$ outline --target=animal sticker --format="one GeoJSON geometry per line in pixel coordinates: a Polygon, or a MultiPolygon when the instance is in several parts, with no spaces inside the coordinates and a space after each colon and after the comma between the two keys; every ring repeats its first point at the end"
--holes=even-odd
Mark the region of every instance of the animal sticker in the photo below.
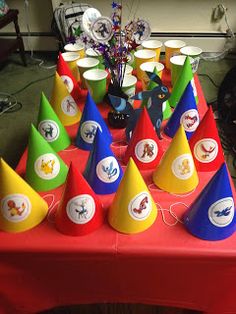
{"type": "Polygon", "coordinates": [[[95,203],[93,197],[88,194],[83,194],[76,196],[69,200],[68,204],[67,202],[66,210],[68,218],[73,222],[77,224],[84,224],[90,221],[93,217],[95,213],[95,203]]]}
{"type": "Polygon", "coordinates": [[[71,93],[74,87],[73,81],[72,80],[69,76],[65,75],[62,75],[60,76],[62,80],[66,86],[69,93],[71,93]]]}
{"type": "Polygon", "coordinates": [[[208,163],[214,161],[217,156],[218,152],[218,145],[216,141],[214,139],[210,138],[204,138],[196,143],[194,147],[194,155],[197,160],[203,163],[208,163]]]}
{"type": "Polygon", "coordinates": [[[70,96],[67,96],[62,100],[61,105],[62,110],[64,113],[65,114],[69,116],[75,116],[78,112],[77,104],[75,102],[73,98],[69,95],[70,96]]]}
{"type": "Polygon", "coordinates": [[[38,129],[40,133],[44,138],[47,142],[52,142],[56,140],[59,136],[60,132],[60,130],[58,126],[55,122],[56,121],[50,120],[44,120],[40,122],[38,126],[38,129]]]}
{"type": "Polygon", "coordinates": [[[83,122],[80,129],[80,133],[83,140],[87,143],[92,144],[94,140],[96,133],[98,127],[101,132],[102,132],[102,128],[101,127],[96,121],[88,120],[84,122],[83,122]]]}
{"type": "Polygon", "coordinates": [[[94,38],[99,42],[105,42],[109,40],[110,40],[113,35],[113,25],[111,20],[107,17],[103,17],[100,17],[94,21],[94,22],[91,26],[91,31],[94,38]]]}
{"type": "Polygon", "coordinates": [[[11,194],[2,199],[1,204],[1,212],[4,218],[12,222],[19,222],[25,220],[29,215],[31,211],[31,204],[27,196],[26,196],[22,194],[11,194]]]}
{"type": "Polygon", "coordinates": [[[190,109],[182,114],[180,121],[181,125],[182,123],[185,130],[185,131],[190,132],[194,132],[198,126],[199,124],[199,115],[197,110],[195,109],[190,109]]]}
{"type": "Polygon", "coordinates": [[[142,162],[147,163],[152,162],[157,157],[158,151],[158,147],[155,141],[151,139],[145,139],[138,142],[135,147],[135,154],[138,160],[142,162]]]}
{"type": "Polygon", "coordinates": [[[227,197],[221,199],[217,201],[211,205],[208,211],[208,217],[212,224],[216,226],[217,227],[225,227],[229,225],[232,221],[234,217],[234,210],[235,212],[234,206],[234,202],[232,197],[227,197]]]}
{"type": "Polygon", "coordinates": [[[150,215],[152,207],[151,200],[149,194],[146,192],[141,192],[132,199],[129,204],[128,209],[130,215],[133,219],[142,221],[143,220],[144,220],[150,215]]]}
{"type": "Polygon", "coordinates": [[[185,180],[191,177],[193,173],[194,169],[194,165],[193,160],[191,154],[184,154],[179,156],[173,161],[172,166],[172,171],[175,176],[180,179],[185,180]]]}
{"type": "Polygon", "coordinates": [[[150,27],[150,25],[144,20],[138,20],[138,21],[134,23],[134,31],[133,36],[137,44],[141,44],[141,42],[145,40],[149,37],[151,32],[150,27]]]}
{"type": "Polygon", "coordinates": [[[117,160],[112,155],[101,160],[97,165],[96,169],[96,173],[99,179],[104,182],[107,183],[111,183],[115,182],[118,178],[120,174],[120,169],[117,160]]]}
{"type": "Polygon", "coordinates": [[[39,177],[43,179],[50,180],[54,178],[59,174],[60,168],[60,163],[56,155],[49,153],[47,154],[41,155],[35,162],[34,167],[35,171],[39,177]]]}

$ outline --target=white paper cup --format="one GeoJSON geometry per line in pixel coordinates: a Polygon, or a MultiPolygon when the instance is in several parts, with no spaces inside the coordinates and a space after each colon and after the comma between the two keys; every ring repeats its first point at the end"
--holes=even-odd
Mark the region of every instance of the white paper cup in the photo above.
{"type": "Polygon", "coordinates": [[[101,103],[103,100],[106,93],[106,81],[108,74],[105,70],[99,69],[90,69],[92,70],[88,70],[83,73],[83,77],[85,81],[85,83],[95,103],[101,103]]]}
{"type": "Polygon", "coordinates": [[[64,46],[64,50],[67,52],[73,52],[77,53],[80,57],[80,58],[84,58],[85,54],[84,48],[84,44],[80,43],[74,43],[76,44],[69,43],[64,46]]]}
{"type": "MultiPolygon", "coordinates": [[[[122,91],[130,98],[135,95],[137,79],[135,76],[128,74],[130,75],[125,75],[124,78],[122,85],[122,91]]],[[[132,105],[133,101],[133,100],[131,100],[130,102],[132,105]]]]}
{"type": "Polygon", "coordinates": [[[185,46],[186,46],[186,43],[184,41],[180,40],[169,40],[164,43],[165,49],[165,65],[167,69],[170,69],[170,58],[175,55],[178,54],[180,54],[180,49],[185,46]]]}
{"type": "Polygon", "coordinates": [[[198,47],[192,46],[186,46],[182,48],[181,47],[180,51],[183,55],[192,57],[194,60],[194,64],[192,66],[193,73],[197,72],[200,60],[200,56],[202,52],[202,49],[198,47]]]}
{"type": "Polygon", "coordinates": [[[140,81],[142,78],[143,72],[140,68],[141,64],[145,62],[151,61],[155,61],[156,53],[155,51],[146,49],[139,49],[141,50],[137,50],[134,54],[136,67],[137,73],[137,77],[140,81]]]}
{"type": "Polygon", "coordinates": [[[98,68],[102,69],[106,69],[105,68],[103,61],[104,60],[102,54],[96,51],[92,48],[87,48],[89,49],[86,49],[85,53],[87,57],[94,58],[98,59],[99,60],[99,64],[98,68]]]}
{"type": "Polygon", "coordinates": [[[76,80],[80,79],[79,78],[79,75],[76,63],[80,58],[80,57],[77,53],[73,52],[65,52],[61,54],[64,60],[68,65],[72,73],[76,80]]]}
{"type": "MultiPolygon", "coordinates": [[[[171,82],[173,87],[175,83],[178,78],[179,75],[181,71],[185,61],[187,57],[188,56],[182,55],[178,55],[170,58],[171,68],[171,82]]],[[[189,57],[191,66],[194,64],[194,59],[191,57],[189,57]]]]}
{"type": "Polygon", "coordinates": [[[161,48],[163,45],[164,44],[160,41],[155,39],[149,39],[151,40],[143,41],[142,43],[142,47],[145,49],[147,49],[155,51],[156,53],[155,61],[159,62],[160,56],[161,48]]]}
{"type": "Polygon", "coordinates": [[[158,62],[146,62],[142,64],[141,65],[140,67],[143,72],[142,83],[143,90],[146,90],[150,81],[149,77],[147,76],[145,72],[147,71],[150,72],[154,72],[154,68],[156,68],[158,73],[158,75],[161,79],[162,75],[162,73],[164,69],[164,65],[162,63],[158,62]]]}
{"type": "Polygon", "coordinates": [[[81,82],[81,87],[85,89],[87,88],[85,82],[85,78],[84,80],[83,74],[84,72],[91,69],[98,68],[99,62],[100,61],[94,58],[84,58],[79,60],[76,63],[79,70],[81,82]]]}

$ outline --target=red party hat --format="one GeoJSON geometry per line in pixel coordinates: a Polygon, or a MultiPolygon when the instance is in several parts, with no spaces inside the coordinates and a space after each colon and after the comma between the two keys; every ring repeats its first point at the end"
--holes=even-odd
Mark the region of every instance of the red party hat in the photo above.
{"type": "Polygon", "coordinates": [[[58,230],[63,233],[68,235],[75,236],[79,236],[87,234],[92,232],[101,226],[104,220],[103,209],[99,199],[89,185],[82,175],[75,167],[71,162],[63,195],[57,211],[56,218],[56,225],[58,230]]]}
{"type": "Polygon", "coordinates": [[[190,147],[194,160],[197,171],[204,171],[202,172],[218,170],[224,161],[224,157],[222,148],[216,124],[214,118],[213,112],[211,106],[209,108],[189,142],[190,147]]]}
{"type": "Polygon", "coordinates": [[[58,60],[57,65],[57,71],[59,75],[63,81],[72,97],[77,101],[78,100],[81,93],[80,90],[78,83],[72,73],[69,67],[66,62],[63,58],[62,54],[59,52],[58,60]]]}
{"type": "Polygon", "coordinates": [[[138,121],[135,128],[128,147],[125,153],[123,160],[125,164],[127,164],[131,156],[135,162],[137,166],[140,170],[154,169],[158,165],[161,158],[163,154],[163,150],[154,128],[146,108],[143,108],[138,121]]]}

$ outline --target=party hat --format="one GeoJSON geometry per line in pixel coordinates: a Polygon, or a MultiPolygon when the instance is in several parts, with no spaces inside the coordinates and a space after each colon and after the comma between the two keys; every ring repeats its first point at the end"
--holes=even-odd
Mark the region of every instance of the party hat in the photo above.
{"type": "Polygon", "coordinates": [[[180,124],[182,124],[185,130],[187,138],[189,139],[195,131],[197,128],[199,124],[199,114],[197,108],[195,99],[193,93],[193,89],[191,83],[189,83],[186,88],[182,96],[171,117],[168,121],[164,129],[164,133],[173,138],[175,134],[179,128],[180,124]]]}
{"type": "Polygon", "coordinates": [[[64,126],[67,126],[72,125],[76,123],[80,120],[81,117],[81,113],[75,101],[71,95],[69,93],[65,85],[57,72],[56,71],[55,75],[53,88],[51,100],[51,104],[57,115],[61,121],[64,126]]]}
{"type": "Polygon", "coordinates": [[[46,202],[41,198],[39,194],[22,179],[3,159],[0,159],[0,225],[0,229],[9,232],[20,232],[28,230],[34,227],[40,223],[45,217],[48,211],[48,206],[46,202]]]}
{"type": "Polygon", "coordinates": [[[94,147],[90,154],[86,168],[84,174],[85,177],[92,188],[97,194],[109,194],[114,193],[117,189],[122,176],[123,172],[121,168],[109,146],[109,144],[102,134],[98,128],[96,134],[94,143],[94,147]]]}
{"type": "Polygon", "coordinates": [[[95,136],[97,128],[102,132],[104,138],[106,138],[110,143],[112,142],[112,138],[111,134],[96,105],[91,96],[89,92],[88,92],[85,105],[79,127],[75,142],[76,146],[84,150],[90,150],[92,149],[95,136]]]}
{"type": "Polygon", "coordinates": [[[191,138],[189,142],[190,147],[194,160],[197,171],[213,171],[218,170],[224,161],[224,157],[222,148],[217,128],[212,109],[210,106],[202,120],[197,129],[191,138]]]}
{"type": "Polygon", "coordinates": [[[149,228],[154,222],[157,216],[157,208],[139,171],[132,158],[131,157],[128,164],[124,175],[121,181],[118,189],[114,198],[108,214],[108,220],[111,226],[116,230],[120,232],[129,234],[141,232],[149,228]]]}
{"type": "Polygon", "coordinates": [[[57,72],[66,86],[68,91],[75,100],[78,100],[80,96],[81,92],[78,84],[69,67],[63,58],[63,57],[60,51],[59,53],[57,65],[57,72]]]}
{"type": "Polygon", "coordinates": [[[176,81],[170,96],[169,101],[170,106],[175,107],[178,103],[184,92],[189,82],[191,82],[193,89],[194,95],[196,102],[197,103],[198,103],[198,99],[197,92],[191,66],[189,57],[187,56],[184,63],[183,67],[176,81]]]}
{"type": "Polygon", "coordinates": [[[184,216],[184,223],[190,233],[204,240],[219,240],[224,239],[230,236],[234,233],[236,224],[235,213],[235,206],[231,188],[227,168],[224,162],[220,168],[187,211],[184,216]]]}
{"type": "Polygon", "coordinates": [[[175,135],[168,149],[162,159],[161,162],[153,174],[153,180],[156,185],[160,188],[168,192],[172,193],[176,193],[183,194],[192,191],[198,184],[198,177],[189,145],[186,136],[184,129],[182,125],[180,125],[179,129],[175,135]]]}
{"type": "Polygon", "coordinates": [[[74,236],[78,236],[87,234],[92,232],[102,225],[104,219],[102,206],[99,199],[86,181],[80,173],[72,163],[71,163],[68,174],[63,195],[56,214],[56,225],[59,231],[65,234],[74,236]]]}
{"type": "Polygon", "coordinates": [[[47,191],[55,188],[59,186],[65,182],[68,169],[63,161],[52,148],[48,142],[43,138],[32,124],[29,138],[28,149],[28,155],[26,169],[26,180],[35,190],[40,191],[47,191]]]}
{"type": "Polygon", "coordinates": [[[163,154],[163,151],[160,142],[154,129],[148,113],[145,106],[142,111],[138,121],[136,125],[132,136],[124,156],[124,160],[125,164],[127,164],[131,156],[135,163],[140,170],[154,169],[158,165],[161,158],[163,154]]]}
{"type": "MultiPolygon", "coordinates": [[[[170,107],[169,100],[165,100],[167,101],[163,102],[162,107],[163,116],[163,120],[168,120],[172,113],[172,111],[170,107]]],[[[152,80],[150,80],[147,88],[148,92],[150,90],[153,90],[158,84],[152,80]]],[[[141,107],[149,107],[149,105],[151,101],[150,97],[149,99],[146,99],[142,100],[141,107]]],[[[153,74],[154,72],[157,76],[158,75],[158,71],[156,67],[154,67],[154,69],[153,74]]]]}
{"type": "Polygon", "coordinates": [[[45,140],[50,143],[51,147],[57,152],[66,148],[70,145],[71,142],[69,137],[64,127],[54,111],[43,92],[42,92],[41,97],[37,126],[38,124],[38,130],[45,140]]]}

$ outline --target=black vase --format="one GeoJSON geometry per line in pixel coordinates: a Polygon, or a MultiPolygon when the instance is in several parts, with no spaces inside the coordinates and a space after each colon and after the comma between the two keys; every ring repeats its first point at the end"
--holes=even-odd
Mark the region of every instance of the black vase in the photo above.
{"type": "Polygon", "coordinates": [[[112,111],[108,112],[108,122],[110,126],[116,129],[121,129],[126,127],[128,122],[129,116],[128,114],[125,114],[115,111],[110,110],[112,111]]]}
{"type": "MultiPolygon", "coordinates": [[[[110,126],[117,129],[121,129],[126,127],[129,118],[129,114],[125,114],[120,112],[115,111],[113,107],[108,113],[108,122],[110,126]]],[[[119,85],[115,85],[111,83],[110,83],[108,87],[108,91],[105,100],[112,108],[108,95],[110,94],[128,100],[128,96],[124,93],[119,85]]]]}

